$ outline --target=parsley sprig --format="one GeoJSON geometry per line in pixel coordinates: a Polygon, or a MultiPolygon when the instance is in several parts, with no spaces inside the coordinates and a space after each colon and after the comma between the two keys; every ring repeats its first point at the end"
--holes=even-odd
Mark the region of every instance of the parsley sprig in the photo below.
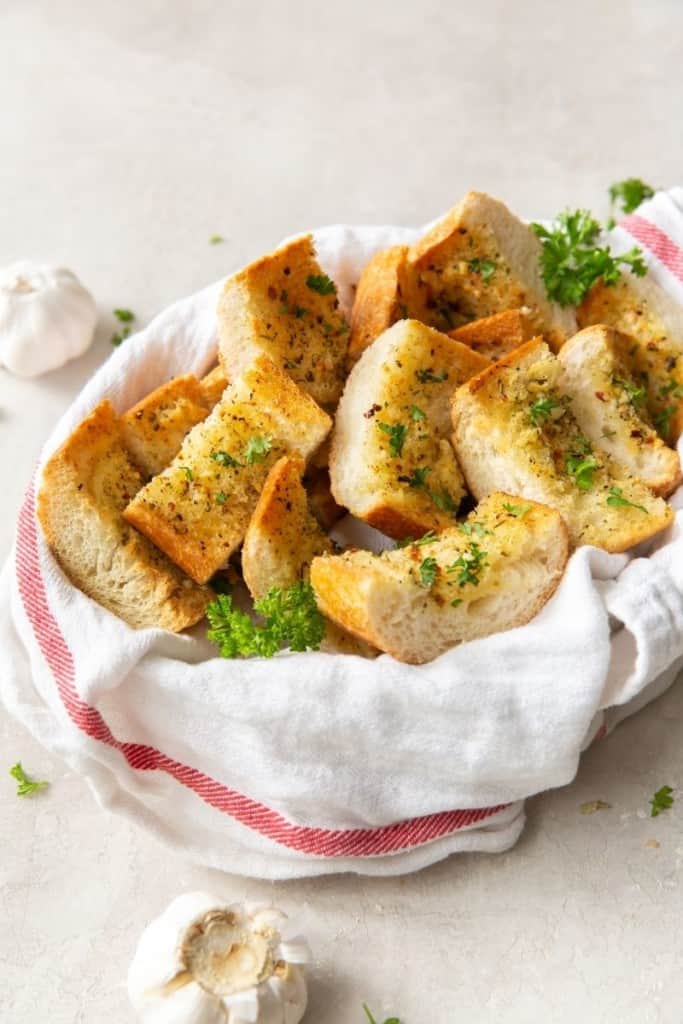
{"type": "Polygon", "coordinates": [[[650,799],[651,813],[651,817],[657,817],[662,811],[670,809],[673,805],[674,801],[673,795],[673,787],[666,785],[656,791],[650,799]]]}
{"type": "Polygon", "coordinates": [[[612,185],[609,189],[610,202],[613,207],[618,204],[624,214],[631,214],[644,200],[653,197],[656,191],[649,185],[637,178],[629,178],[612,185]]]}
{"type": "Polygon", "coordinates": [[[530,225],[542,243],[540,267],[548,296],[563,306],[578,305],[596,281],[601,278],[606,285],[613,285],[619,281],[622,268],[627,267],[637,276],[644,276],[648,270],[639,247],[634,247],[624,254],[615,256],[608,247],[596,244],[601,230],[599,222],[586,210],[579,209],[573,211],[567,210],[558,215],[550,230],[537,222],[530,225]]]}
{"type": "Polygon", "coordinates": [[[17,791],[16,795],[20,797],[26,797],[34,795],[43,790],[49,786],[49,782],[45,781],[35,781],[30,779],[26,774],[22,766],[21,762],[18,762],[9,769],[9,773],[17,782],[17,791]]]}
{"type": "Polygon", "coordinates": [[[419,569],[421,585],[426,588],[430,588],[436,580],[439,570],[438,563],[434,557],[428,556],[421,562],[419,569]]]}
{"type": "Polygon", "coordinates": [[[609,491],[608,496],[606,500],[606,504],[612,507],[630,507],[639,510],[647,515],[649,514],[647,510],[644,506],[633,503],[624,497],[621,487],[612,486],[609,491]]]}
{"type": "Polygon", "coordinates": [[[254,609],[264,620],[262,624],[254,623],[249,615],[234,607],[232,599],[229,595],[221,594],[207,606],[207,616],[210,626],[207,635],[209,640],[218,646],[221,657],[229,658],[254,656],[271,657],[284,646],[299,653],[308,649],[318,650],[325,632],[325,622],[317,607],[313,590],[309,583],[298,582],[285,589],[277,587],[271,588],[265,596],[254,603],[254,609]]]}

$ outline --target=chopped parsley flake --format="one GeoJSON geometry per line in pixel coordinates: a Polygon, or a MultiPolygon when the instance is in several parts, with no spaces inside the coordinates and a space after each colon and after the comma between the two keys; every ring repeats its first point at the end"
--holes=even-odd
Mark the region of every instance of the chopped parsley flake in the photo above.
{"type": "Polygon", "coordinates": [[[510,503],[503,503],[502,507],[508,514],[514,517],[522,518],[530,511],[531,507],[529,504],[517,505],[510,503]]]}
{"type": "Polygon", "coordinates": [[[592,448],[589,441],[583,437],[577,437],[574,442],[572,449],[565,453],[565,467],[568,474],[580,490],[589,491],[594,485],[594,473],[601,467],[592,453],[592,448]]]}
{"type": "Polygon", "coordinates": [[[641,249],[635,247],[621,255],[614,256],[608,246],[601,247],[596,243],[601,230],[600,225],[587,210],[579,210],[560,213],[550,230],[537,222],[531,225],[542,245],[539,263],[548,296],[563,306],[578,305],[596,281],[601,278],[606,286],[615,285],[620,278],[622,267],[628,267],[637,276],[643,276],[648,272],[641,249]]]}
{"type": "Polygon", "coordinates": [[[319,275],[309,275],[306,280],[306,284],[309,289],[321,295],[335,294],[337,290],[335,283],[325,274],[319,275]]]}
{"type": "Polygon", "coordinates": [[[491,534],[491,531],[486,528],[481,522],[474,520],[476,521],[466,521],[458,524],[458,530],[467,536],[475,535],[481,537],[491,534]]]}
{"type": "Polygon", "coordinates": [[[193,481],[194,477],[193,478],[193,473],[191,468],[187,466],[182,466],[181,469],[183,470],[188,481],[193,481]]]}
{"type": "Polygon", "coordinates": [[[217,463],[225,467],[231,467],[233,468],[240,467],[244,464],[241,463],[227,452],[221,450],[216,452],[211,453],[210,458],[217,463]]]}
{"type": "Polygon", "coordinates": [[[112,335],[111,339],[111,343],[114,347],[118,347],[121,343],[129,337],[132,331],[132,324],[135,319],[135,315],[131,310],[119,308],[113,310],[114,315],[119,322],[124,325],[120,331],[112,335]]]}
{"type": "Polygon", "coordinates": [[[611,486],[606,502],[608,506],[615,507],[630,507],[642,511],[645,515],[649,514],[646,508],[640,505],[635,504],[623,497],[622,489],[615,486],[611,486]]]}
{"type": "Polygon", "coordinates": [[[426,478],[431,471],[431,467],[421,467],[415,469],[408,481],[409,487],[417,489],[422,489],[426,487],[426,478]]]}
{"type": "Polygon", "coordinates": [[[392,425],[380,421],[376,421],[377,428],[389,436],[389,446],[392,456],[399,457],[402,453],[408,429],[404,424],[396,424],[392,425]]]}
{"type": "Polygon", "coordinates": [[[468,269],[472,272],[480,275],[484,284],[487,284],[495,273],[497,266],[494,261],[483,259],[477,257],[470,260],[468,264],[468,269]]]}
{"type": "Polygon", "coordinates": [[[420,369],[416,371],[416,376],[420,383],[440,383],[448,379],[448,372],[444,370],[437,376],[431,369],[425,370],[420,369]]]}
{"type": "Polygon", "coordinates": [[[49,786],[49,782],[45,781],[32,781],[26,774],[22,766],[21,762],[18,762],[9,769],[9,774],[17,781],[17,788],[16,795],[20,797],[27,797],[33,795],[49,786]]]}
{"type": "Polygon", "coordinates": [[[122,323],[132,323],[135,319],[135,314],[131,310],[119,308],[115,308],[113,312],[116,318],[122,323]]]}
{"type": "Polygon", "coordinates": [[[651,817],[657,817],[662,811],[670,809],[673,805],[674,801],[673,795],[673,787],[665,785],[655,792],[650,800],[651,812],[651,817]]]}
{"type": "Polygon", "coordinates": [[[622,389],[627,395],[632,405],[636,408],[640,407],[646,402],[646,391],[645,387],[637,384],[631,379],[614,376],[612,379],[614,384],[622,389]]]}
{"type": "Polygon", "coordinates": [[[260,436],[256,435],[250,437],[244,451],[244,456],[245,460],[248,465],[263,462],[273,446],[273,438],[269,435],[260,436]]]}
{"type": "Polygon", "coordinates": [[[422,562],[419,568],[420,576],[420,582],[423,587],[428,588],[434,584],[438,573],[438,563],[434,557],[428,556],[422,562]]]}
{"type": "Polygon", "coordinates": [[[215,234],[210,237],[209,241],[211,245],[216,245],[224,243],[225,240],[224,237],[219,234],[215,234]]]}
{"type": "Polygon", "coordinates": [[[544,425],[546,421],[550,416],[553,410],[561,406],[561,402],[557,398],[550,396],[538,399],[529,407],[529,414],[534,426],[540,427],[544,425]]]}
{"type": "Polygon", "coordinates": [[[658,413],[653,419],[654,425],[658,432],[666,438],[670,432],[671,421],[677,410],[675,406],[667,406],[658,413]]]}
{"type": "Polygon", "coordinates": [[[410,408],[410,416],[413,421],[422,421],[426,419],[426,414],[423,410],[413,404],[410,408]]]}
{"type": "Polygon", "coordinates": [[[447,491],[444,490],[440,492],[429,491],[429,496],[430,498],[440,511],[450,513],[456,513],[458,507],[451,496],[447,491]]]}
{"type": "MultiPolygon", "coordinates": [[[[362,1006],[366,1016],[368,1024],[378,1024],[378,1023],[368,1007],[364,1002],[362,1006]]],[[[383,1024],[401,1024],[399,1018],[392,1016],[384,1020],[383,1024]]]]}
{"type": "Polygon", "coordinates": [[[216,495],[215,499],[216,503],[222,505],[227,502],[227,495],[224,491],[219,491],[216,495]]]}

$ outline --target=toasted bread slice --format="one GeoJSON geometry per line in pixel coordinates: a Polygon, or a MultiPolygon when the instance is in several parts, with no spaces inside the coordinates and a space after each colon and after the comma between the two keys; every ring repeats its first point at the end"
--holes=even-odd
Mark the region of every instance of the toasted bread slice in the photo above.
{"type": "Polygon", "coordinates": [[[121,419],[124,441],[134,461],[147,478],[157,474],[169,464],[179,451],[184,438],[191,428],[205,418],[209,411],[200,382],[192,375],[175,378],[155,389],[123,415],[121,419]]]}
{"type": "Polygon", "coordinates": [[[288,373],[299,386],[321,404],[332,405],[338,400],[344,381],[349,328],[340,309],[335,286],[323,272],[316,259],[312,238],[308,235],[297,239],[251,264],[227,281],[218,308],[219,348],[222,362],[229,379],[233,379],[260,353],[267,354],[278,367],[288,373]]]}
{"type": "Polygon", "coordinates": [[[303,483],[307,493],[309,508],[323,529],[328,531],[346,514],[344,509],[336,502],[332,493],[329,470],[310,465],[307,469],[304,477],[303,483]]]}
{"type": "Polygon", "coordinates": [[[271,465],[286,452],[298,453],[305,459],[322,443],[331,426],[330,418],[269,359],[261,355],[232,383],[207,418],[190,431],[174,461],[142,489],[125,509],[124,516],[199,583],[205,582],[220,568],[241,543],[271,465]]]}
{"type": "Polygon", "coordinates": [[[666,528],[673,519],[672,510],[633,474],[585,437],[572,411],[570,398],[559,390],[558,381],[563,367],[539,338],[524,345],[457,390],[452,403],[455,449],[470,490],[479,499],[502,487],[515,494],[546,503],[563,513],[573,545],[591,544],[612,552],[625,550],[666,528]]]}
{"type": "Polygon", "coordinates": [[[286,587],[304,578],[314,556],[332,551],[333,544],[309,509],[306,491],[300,481],[306,464],[298,455],[285,455],[272,466],[247,529],[242,549],[242,572],[252,597],[257,599],[265,595],[271,587],[286,587]]]}
{"type": "Polygon", "coordinates": [[[463,480],[448,438],[450,431],[449,403],[453,389],[488,365],[488,361],[457,342],[415,320],[402,320],[381,335],[364,353],[351,372],[337,410],[330,460],[331,490],[337,502],[374,527],[393,537],[419,536],[431,529],[440,530],[451,526],[464,492],[463,480]]]}
{"type": "Polygon", "coordinates": [[[210,410],[221,399],[228,382],[223,366],[219,363],[214,368],[201,378],[199,382],[204,402],[210,410]]]}
{"type": "Polygon", "coordinates": [[[519,626],[530,620],[550,598],[560,581],[568,556],[567,532],[559,512],[540,504],[501,493],[491,494],[459,527],[450,527],[429,543],[415,544],[377,556],[365,550],[315,558],[311,567],[311,581],[321,611],[346,629],[399,660],[415,664],[427,662],[460,643],[519,626]]]}
{"type": "MultiPolygon", "coordinates": [[[[333,551],[333,544],[310,510],[307,493],[300,479],[306,465],[299,456],[283,456],[271,469],[249,525],[242,549],[242,568],[244,579],[254,600],[265,596],[272,587],[285,588],[300,580],[308,580],[310,565],[314,557],[333,551]]],[[[328,652],[347,653],[369,656],[376,654],[361,641],[347,633],[333,622],[328,622],[321,649],[328,652]]]]}
{"type": "Polygon", "coordinates": [[[479,354],[494,362],[532,338],[535,333],[528,317],[523,310],[511,309],[504,312],[473,321],[449,332],[450,337],[466,345],[479,354]]]}
{"type": "Polygon", "coordinates": [[[75,586],[136,629],[158,627],[177,632],[199,621],[212,594],[208,588],[200,587],[190,580],[152,544],[122,519],[121,511],[143,483],[143,478],[131,461],[125,446],[121,426],[109,401],[104,401],[80,424],[46,464],[42,475],[37,505],[37,513],[47,541],[63,570],[75,586]]]}
{"type": "Polygon", "coordinates": [[[408,309],[403,292],[406,285],[406,260],[409,246],[398,245],[376,253],[365,266],[358,283],[351,313],[351,330],[349,348],[349,356],[354,362],[375,339],[398,320],[409,316],[408,309]]]}
{"type": "Polygon", "coordinates": [[[632,339],[632,344],[628,352],[629,365],[634,376],[647,389],[647,407],[655,427],[664,440],[674,444],[683,431],[683,311],[650,276],[639,278],[630,273],[624,273],[615,285],[607,286],[600,281],[594,285],[577,311],[578,321],[581,327],[604,323],[615,328],[632,339]]]}
{"type": "Polygon", "coordinates": [[[411,247],[408,259],[408,272],[416,275],[421,310],[411,309],[411,314],[441,330],[448,331],[474,320],[513,309],[523,308],[532,332],[544,336],[555,351],[577,330],[574,313],[548,300],[539,269],[540,243],[530,227],[513,215],[500,201],[480,192],[468,192],[464,199],[418,242],[411,247]]]}
{"type": "Polygon", "coordinates": [[[558,382],[561,391],[571,396],[573,412],[585,436],[645,483],[656,493],[665,496],[671,493],[681,481],[681,467],[678,455],[664,443],[653,428],[645,409],[646,391],[631,375],[628,364],[628,352],[632,346],[632,340],[603,324],[583,329],[564,345],[558,356],[562,369],[558,382]]]}

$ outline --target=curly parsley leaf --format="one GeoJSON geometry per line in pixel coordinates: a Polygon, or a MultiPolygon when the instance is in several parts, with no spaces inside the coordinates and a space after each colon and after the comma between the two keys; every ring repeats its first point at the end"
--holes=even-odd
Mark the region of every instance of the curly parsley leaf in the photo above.
{"type": "Polygon", "coordinates": [[[480,275],[484,284],[488,284],[497,269],[497,265],[494,261],[483,259],[477,257],[472,259],[468,263],[468,268],[472,273],[476,273],[480,275]]]}
{"type": "Polygon", "coordinates": [[[376,421],[377,428],[389,436],[389,446],[391,453],[394,457],[399,457],[402,453],[408,429],[404,424],[388,424],[380,421],[376,421]]]}
{"type": "Polygon", "coordinates": [[[421,585],[426,588],[430,588],[434,583],[437,577],[439,569],[437,561],[434,557],[428,556],[422,562],[419,568],[421,585]]]}
{"type": "Polygon", "coordinates": [[[622,489],[615,486],[611,486],[606,502],[608,506],[615,507],[630,507],[642,511],[645,515],[649,514],[646,508],[640,505],[635,504],[623,497],[622,489]]]}
{"type": "Polygon", "coordinates": [[[654,196],[656,190],[638,178],[629,178],[612,185],[609,189],[610,202],[613,206],[618,204],[624,214],[630,214],[645,200],[654,196]]]}
{"type": "Polygon", "coordinates": [[[588,211],[579,209],[574,211],[567,210],[559,214],[550,230],[537,222],[531,225],[542,245],[539,264],[548,296],[563,306],[578,305],[596,281],[601,278],[606,285],[614,285],[620,279],[622,267],[628,267],[637,276],[645,276],[647,269],[641,250],[636,247],[621,255],[614,256],[609,247],[597,245],[597,240],[601,230],[600,225],[588,211]]]}
{"type": "Polygon", "coordinates": [[[258,436],[254,435],[249,438],[244,451],[244,456],[246,463],[250,465],[264,461],[267,455],[273,447],[273,438],[269,435],[258,436]]]}
{"type": "Polygon", "coordinates": [[[283,647],[299,652],[309,649],[317,650],[325,634],[325,621],[317,607],[313,590],[310,584],[300,581],[285,589],[273,587],[265,596],[254,603],[254,609],[264,620],[262,624],[254,623],[250,616],[235,608],[229,595],[221,594],[207,606],[207,616],[210,626],[207,635],[209,640],[217,645],[221,656],[228,658],[256,656],[270,657],[283,647]]]}
{"type": "Polygon", "coordinates": [[[475,586],[479,584],[481,573],[487,565],[487,551],[482,550],[477,542],[472,541],[466,551],[461,555],[446,569],[446,573],[456,573],[456,581],[460,587],[470,584],[475,586]]]}
{"type": "Polygon", "coordinates": [[[49,782],[45,781],[35,781],[30,779],[26,774],[22,766],[21,762],[18,762],[9,769],[9,774],[17,781],[17,796],[22,797],[31,796],[43,790],[49,786],[49,782]]]}
{"type": "Polygon", "coordinates": [[[529,414],[533,424],[538,427],[543,426],[553,411],[561,406],[561,401],[550,395],[546,397],[537,399],[529,408],[529,414]]]}
{"type": "Polygon", "coordinates": [[[665,785],[654,793],[650,800],[651,812],[651,817],[657,817],[663,811],[671,808],[674,802],[673,793],[673,787],[665,785]]]}
{"type": "Polygon", "coordinates": [[[309,275],[306,280],[306,284],[309,289],[321,295],[325,295],[336,294],[337,290],[335,283],[325,274],[319,275],[309,275]]]}

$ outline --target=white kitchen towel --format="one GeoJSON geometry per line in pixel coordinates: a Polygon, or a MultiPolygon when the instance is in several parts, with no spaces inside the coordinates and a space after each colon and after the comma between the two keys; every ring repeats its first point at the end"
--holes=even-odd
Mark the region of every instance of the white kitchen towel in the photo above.
{"type": "MultiPolygon", "coordinates": [[[[36,520],[32,488],[20,513],[14,550],[0,578],[0,693],[8,708],[39,740],[87,778],[101,804],[128,816],[202,863],[245,875],[278,878],[348,871],[370,874],[395,874],[415,870],[459,850],[507,850],[522,832],[524,797],[572,781],[584,747],[671,684],[683,659],[683,510],[672,529],[641,556],[611,556],[590,547],[576,550],[556,595],[529,625],[462,646],[421,667],[399,664],[386,655],[373,660],[319,653],[283,654],[272,660],[220,660],[199,627],[180,637],[158,630],[134,631],[72,587],[46,547],[36,520]]],[[[215,309],[220,283],[171,307],[114,353],[69,408],[44,449],[40,464],[105,395],[122,411],[172,374],[206,371],[215,357],[215,309]]],[[[614,230],[614,245],[641,244],[656,279],[683,305],[683,188],[659,194],[614,230]]],[[[322,264],[337,282],[346,307],[364,263],[376,249],[417,237],[417,229],[332,226],[314,233],[322,264]]]]}

